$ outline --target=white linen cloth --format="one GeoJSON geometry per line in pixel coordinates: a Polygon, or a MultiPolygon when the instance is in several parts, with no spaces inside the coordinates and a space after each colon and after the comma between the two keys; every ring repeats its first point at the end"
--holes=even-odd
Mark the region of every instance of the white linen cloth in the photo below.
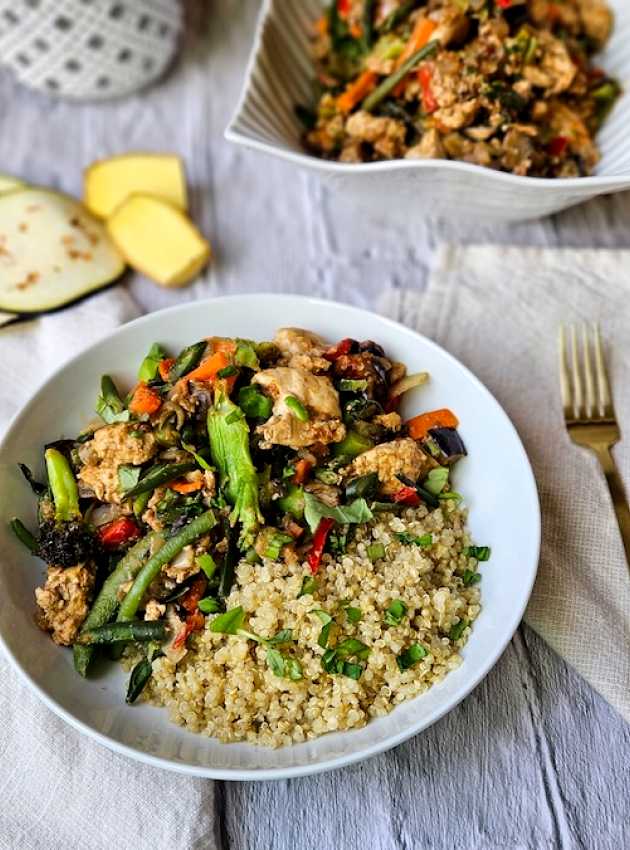
{"type": "Polygon", "coordinates": [[[524,620],[630,722],[630,576],[604,476],[594,456],[571,443],[563,425],[557,362],[557,335],[560,322],[600,321],[608,350],[608,366],[618,420],[625,438],[613,451],[630,495],[630,251],[552,249],[488,246],[442,247],[425,294],[399,289],[382,296],[381,310],[435,340],[469,367],[493,393],[516,425],[534,468],[541,500],[543,536],[539,574],[524,620]]]}
{"type": "MultiPolygon", "coordinates": [[[[0,849],[5,850],[66,850],[179,847],[213,849],[220,846],[215,819],[214,783],[147,766],[116,754],[75,731],[45,707],[15,673],[4,655],[0,652],[0,849]]],[[[0,430],[4,430],[9,420],[41,382],[63,362],[122,323],[138,315],[138,308],[119,286],[60,313],[0,329],[0,360],[3,364],[3,379],[0,383],[0,430]]]]}

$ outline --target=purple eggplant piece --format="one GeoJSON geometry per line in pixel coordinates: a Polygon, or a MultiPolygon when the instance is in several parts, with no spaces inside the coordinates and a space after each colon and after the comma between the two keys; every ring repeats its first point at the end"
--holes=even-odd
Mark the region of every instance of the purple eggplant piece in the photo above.
{"type": "Polygon", "coordinates": [[[431,455],[445,465],[452,465],[463,457],[467,455],[467,450],[458,432],[455,428],[434,428],[429,430],[425,447],[431,455]]]}

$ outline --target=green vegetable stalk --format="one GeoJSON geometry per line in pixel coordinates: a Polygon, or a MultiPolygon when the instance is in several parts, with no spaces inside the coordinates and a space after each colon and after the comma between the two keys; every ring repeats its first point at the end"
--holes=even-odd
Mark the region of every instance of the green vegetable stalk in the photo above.
{"type": "MultiPolygon", "coordinates": [[[[119,605],[118,596],[118,591],[123,584],[134,579],[142,567],[144,560],[152,549],[157,548],[162,541],[161,536],[156,532],[151,532],[128,550],[105,581],[84,622],[79,633],[79,639],[85,633],[102,626],[109,622],[119,605]]],[[[74,667],[80,675],[85,677],[94,654],[94,649],[89,646],[74,645],[73,650],[74,667]]]]}
{"type": "Polygon", "coordinates": [[[75,478],[68,461],[62,453],[53,448],[49,448],[45,453],[45,459],[50,487],[55,507],[55,517],[57,521],[65,522],[81,518],[78,499],[78,490],[75,478]]]}
{"type": "Polygon", "coordinates": [[[77,642],[82,645],[97,645],[117,643],[123,641],[162,641],[166,636],[166,624],[161,621],[154,621],[134,620],[136,621],[117,622],[105,625],[83,632],[77,637],[77,642]]]}
{"type": "Polygon", "coordinates": [[[435,52],[439,46],[439,41],[432,41],[418,50],[399,68],[391,74],[370,94],[365,98],[362,104],[362,109],[366,111],[370,112],[387,97],[390,93],[413,69],[417,63],[427,58],[435,52]]]}
{"type": "Polygon", "coordinates": [[[149,586],[164,565],[168,563],[186,546],[191,544],[200,537],[210,531],[216,523],[214,513],[209,510],[193,520],[174,536],[167,540],[157,553],[153,554],[137,574],[133,584],[122,601],[119,610],[117,620],[121,622],[132,620],[149,586]]]}
{"type": "Polygon", "coordinates": [[[157,464],[149,470],[139,481],[136,485],[132,487],[124,493],[124,499],[135,498],[140,495],[146,493],[150,493],[162,484],[180,477],[186,473],[195,470],[197,465],[195,461],[191,460],[192,461],[167,464],[157,464]]]}
{"type": "Polygon", "coordinates": [[[242,525],[238,543],[241,549],[246,549],[253,545],[256,530],[264,521],[260,508],[258,493],[258,478],[251,456],[249,446],[249,428],[239,408],[224,394],[220,394],[208,413],[207,424],[212,458],[221,478],[220,482],[228,501],[234,506],[230,516],[230,522],[233,527],[237,521],[242,525]]]}

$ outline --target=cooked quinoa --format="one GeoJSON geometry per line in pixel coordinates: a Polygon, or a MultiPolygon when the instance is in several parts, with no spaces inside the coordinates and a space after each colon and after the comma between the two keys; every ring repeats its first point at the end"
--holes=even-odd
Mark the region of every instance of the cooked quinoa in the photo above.
{"type": "Polygon", "coordinates": [[[462,621],[471,624],[480,612],[480,593],[477,586],[464,587],[463,571],[476,569],[476,562],[463,552],[470,542],[465,525],[466,511],[449,501],[431,512],[424,505],[400,514],[385,513],[358,529],[354,540],[338,560],[326,553],[314,593],[298,597],[304,577],[309,575],[307,564],[265,560],[260,564],[239,563],[235,585],[226,603],[228,610],[241,605],[247,614],[246,628],[262,636],[271,636],[283,629],[292,629],[294,641],[290,651],[302,664],[302,679],[296,682],[273,675],[265,661],[266,649],[239,636],[215,634],[207,628],[192,638],[188,654],[176,665],[163,656],[153,663],[153,676],[144,694],[151,702],[166,706],[173,721],[194,731],[228,742],[242,741],[275,747],[312,739],[325,733],[362,727],[373,717],[384,716],[400,703],[421,694],[462,663],[460,651],[471,631],[468,625],[458,640],[448,638],[453,627],[462,621]],[[360,680],[326,673],[322,667],[323,650],[317,642],[323,625],[313,609],[325,610],[335,620],[328,642],[333,643],[351,635],[370,648],[360,680]],[[409,669],[401,673],[396,657],[416,642],[427,650],[427,655],[409,669]],[[401,600],[408,610],[398,626],[385,624],[386,611],[394,600],[401,600]],[[431,534],[431,546],[401,543],[395,534],[403,531],[415,537],[431,534]],[[367,545],[382,542],[386,555],[373,563],[367,555],[367,545]],[[361,621],[350,624],[346,611],[347,604],[361,611],[361,621]]]}

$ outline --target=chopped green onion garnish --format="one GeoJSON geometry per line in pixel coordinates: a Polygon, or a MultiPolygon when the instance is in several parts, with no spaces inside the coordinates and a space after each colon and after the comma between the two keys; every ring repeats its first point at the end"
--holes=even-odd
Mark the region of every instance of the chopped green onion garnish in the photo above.
{"type": "Polygon", "coordinates": [[[345,676],[354,680],[358,680],[362,674],[364,668],[362,665],[350,662],[344,661],[341,671],[341,674],[345,676]]]}
{"type": "Polygon", "coordinates": [[[423,484],[424,488],[432,494],[437,496],[441,493],[448,481],[449,476],[449,472],[448,468],[440,466],[430,471],[427,476],[423,484]]]}
{"type": "Polygon", "coordinates": [[[416,643],[411,645],[399,655],[396,658],[399,669],[403,672],[416,665],[420,660],[428,655],[428,653],[424,646],[416,643]]]}
{"type": "Polygon", "coordinates": [[[347,617],[349,621],[354,624],[359,622],[362,618],[362,613],[361,609],[355,607],[349,606],[345,606],[345,612],[347,617]]]}
{"type": "Polygon", "coordinates": [[[277,560],[284,545],[293,542],[293,539],[290,535],[279,532],[275,532],[269,536],[263,556],[271,560],[277,560]]]}
{"type": "Polygon", "coordinates": [[[387,625],[392,626],[398,626],[407,612],[407,606],[402,600],[398,599],[392,602],[385,613],[384,620],[387,625]]]}
{"type": "Polygon", "coordinates": [[[341,379],[339,383],[339,389],[342,391],[353,392],[357,392],[366,390],[369,382],[365,380],[341,379]]]}
{"type": "Polygon", "coordinates": [[[310,415],[304,405],[294,396],[287,396],[285,399],[285,404],[294,416],[300,421],[305,422],[310,419],[310,415]]]}
{"type": "Polygon", "coordinates": [[[300,591],[297,598],[299,598],[304,595],[312,595],[316,592],[317,588],[317,583],[315,579],[311,576],[304,576],[301,587],[300,591]]]}
{"type": "Polygon", "coordinates": [[[467,587],[472,586],[480,582],[482,577],[480,573],[467,569],[464,572],[462,577],[464,585],[467,587]]]}
{"type": "Polygon", "coordinates": [[[327,646],[331,628],[333,620],[331,616],[326,612],[320,609],[313,609],[310,613],[314,614],[319,618],[323,625],[318,638],[318,645],[325,649],[327,646]]]}
{"type": "Polygon", "coordinates": [[[428,533],[421,536],[416,536],[406,532],[395,533],[396,538],[402,543],[406,545],[416,545],[422,547],[427,547],[432,545],[433,541],[432,534],[428,533]]]}
{"type": "Polygon", "coordinates": [[[455,642],[459,640],[462,636],[464,631],[469,625],[468,620],[463,619],[454,625],[453,625],[448,635],[450,640],[455,642]]]}
{"type": "Polygon", "coordinates": [[[374,562],[385,557],[385,549],[384,545],[380,542],[376,542],[367,546],[367,554],[370,560],[374,562]]]}
{"type": "Polygon", "coordinates": [[[212,579],[217,569],[217,565],[212,556],[208,553],[200,554],[196,559],[196,563],[204,573],[209,580],[212,579]]]}
{"type": "Polygon", "coordinates": [[[198,601],[198,607],[200,611],[205,614],[217,613],[221,610],[221,606],[219,602],[215,599],[211,597],[206,597],[198,601]]]}
{"type": "Polygon", "coordinates": [[[463,550],[464,554],[471,558],[475,558],[477,561],[482,562],[488,561],[491,555],[491,551],[490,547],[484,546],[479,547],[477,546],[470,546],[463,550]]]}

